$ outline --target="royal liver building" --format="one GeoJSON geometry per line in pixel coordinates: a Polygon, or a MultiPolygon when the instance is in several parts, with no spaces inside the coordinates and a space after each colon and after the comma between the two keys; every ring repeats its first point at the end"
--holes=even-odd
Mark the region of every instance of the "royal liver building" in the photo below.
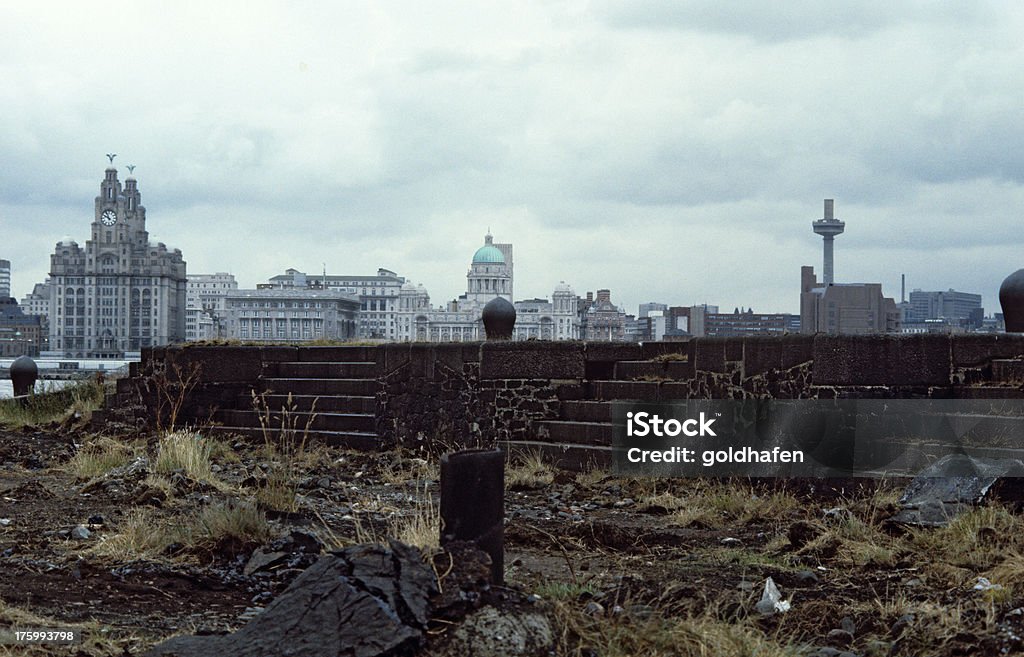
{"type": "Polygon", "coordinates": [[[107,168],[96,200],[90,238],[83,248],[70,238],[62,239],[51,258],[52,295],[51,299],[50,348],[56,355],[69,358],[120,358],[143,347],[183,341],[185,336],[186,266],[179,249],[169,249],[164,243],[150,243],[136,178],[129,176],[122,187],[115,168],[107,168]]]}

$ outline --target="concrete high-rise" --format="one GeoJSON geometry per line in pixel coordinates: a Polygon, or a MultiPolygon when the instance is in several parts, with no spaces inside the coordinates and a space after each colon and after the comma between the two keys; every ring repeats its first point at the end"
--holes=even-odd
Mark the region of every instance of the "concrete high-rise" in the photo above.
{"type": "Polygon", "coordinates": [[[813,232],[823,237],[823,284],[827,286],[834,283],[834,254],[833,249],[835,236],[843,233],[845,228],[844,222],[834,218],[834,199],[824,199],[824,218],[812,222],[812,228],[813,232]]]}
{"type": "Polygon", "coordinates": [[[144,347],[184,341],[186,312],[186,266],[180,250],[168,248],[165,244],[151,242],[146,227],[146,217],[136,179],[129,175],[123,186],[112,166],[106,169],[95,204],[89,239],[83,248],[69,237],[58,243],[51,259],[50,349],[57,355],[70,358],[121,358],[128,352],[136,352],[144,347]]]}
{"type": "Polygon", "coordinates": [[[3,300],[11,296],[11,287],[10,283],[11,271],[11,264],[8,260],[0,259],[0,300],[3,300]]]}

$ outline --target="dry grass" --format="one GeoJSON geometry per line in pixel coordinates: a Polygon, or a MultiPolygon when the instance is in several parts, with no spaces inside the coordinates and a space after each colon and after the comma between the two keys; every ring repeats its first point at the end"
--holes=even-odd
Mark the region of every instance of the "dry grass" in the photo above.
{"type": "Polygon", "coordinates": [[[525,451],[510,457],[505,473],[505,487],[510,490],[522,490],[542,488],[551,484],[554,480],[555,472],[553,467],[547,462],[539,451],[525,451]]]}
{"type": "Polygon", "coordinates": [[[143,451],[140,445],[118,441],[107,437],[98,437],[83,445],[78,451],[66,464],[65,468],[78,479],[87,480],[102,476],[114,469],[128,464],[143,451]]]}
{"type": "Polygon", "coordinates": [[[679,511],[670,516],[670,522],[684,526],[697,525],[708,527],[720,527],[741,525],[765,521],[781,521],[803,506],[791,493],[783,491],[758,491],[747,485],[738,483],[708,482],[701,486],[696,487],[682,499],[679,511]]]}
{"type": "Polygon", "coordinates": [[[653,362],[669,362],[688,361],[688,357],[686,354],[678,353],[664,353],[649,359],[653,362]]]}
{"type": "Polygon", "coordinates": [[[158,450],[153,468],[156,473],[163,474],[170,474],[176,472],[182,472],[190,478],[196,481],[207,482],[214,482],[215,478],[210,468],[212,447],[211,443],[196,432],[179,430],[165,434],[159,440],[158,450]]]}
{"type": "Polygon", "coordinates": [[[752,623],[719,620],[713,612],[675,617],[658,608],[645,617],[628,614],[614,615],[588,615],[582,612],[584,604],[574,600],[556,600],[553,607],[556,624],[556,654],[577,657],[597,654],[603,657],[633,657],[639,655],[655,657],[796,657],[802,653],[799,647],[788,645],[768,636],[752,623]]]}
{"type": "Polygon", "coordinates": [[[248,502],[230,500],[208,506],[201,511],[195,519],[190,544],[195,547],[225,550],[240,549],[244,546],[263,543],[273,538],[274,532],[263,511],[248,502]]]}
{"type": "Polygon", "coordinates": [[[390,525],[389,536],[399,541],[420,548],[423,552],[428,554],[440,548],[440,537],[441,523],[439,502],[435,501],[428,488],[426,481],[417,493],[411,512],[397,514],[390,525]]]}
{"type": "Polygon", "coordinates": [[[265,482],[256,493],[257,501],[268,508],[292,513],[298,509],[297,487],[299,474],[313,466],[324,458],[324,452],[307,450],[309,435],[316,417],[316,398],[312,403],[304,422],[291,393],[279,411],[273,411],[266,400],[266,393],[258,396],[253,390],[252,397],[253,408],[257,412],[264,440],[263,451],[267,459],[272,465],[265,482]]]}
{"type": "Polygon", "coordinates": [[[400,455],[384,466],[380,472],[380,478],[385,483],[393,485],[400,485],[423,480],[432,481],[439,481],[439,467],[438,462],[416,457],[410,458],[400,455]]]}
{"type": "Polygon", "coordinates": [[[602,468],[591,468],[577,473],[574,479],[577,485],[587,488],[603,483],[611,477],[611,473],[607,470],[602,468]]]}
{"type": "Polygon", "coordinates": [[[50,644],[16,645],[0,645],[0,657],[48,657],[56,655],[73,655],[85,657],[120,657],[127,654],[137,654],[143,647],[145,642],[133,634],[113,639],[107,629],[95,623],[75,623],[39,615],[30,611],[8,605],[0,598],[0,629],[73,629],[79,632],[83,638],[80,643],[75,644],[73,654],[70,647],[50,644]]]}
{"type": "Polygon", "coordinates": [[[180,532],[175,532],[150,509],[143,507],[136,507],[128,511],[119,525],[115,534],[101,537],[99,541],[88,551],[102,559],[107,559],[117,562],[124,562],[140,559],[154,559],[160,556],[170,544],[180,541],[182,537],[180,532]]]}

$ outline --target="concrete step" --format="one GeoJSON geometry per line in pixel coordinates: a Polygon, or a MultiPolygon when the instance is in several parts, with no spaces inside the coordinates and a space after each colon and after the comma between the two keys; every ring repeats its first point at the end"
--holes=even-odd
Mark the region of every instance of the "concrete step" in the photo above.
{"type": "MultiPolygon", "coordinates": [[[[361,413],[374,414],[376,409],[376,396],[348,396],[292,395],[291,403],[296,411],[310,411],[315,401],[315,412],[361,413]]],[[[288,395],[268,395],[263,396],[266,407],[275,412],[287,406],[288,402],[288,395]]],[[[243,400],[238,407],[247,410],[251,405],[251,397],[243,400]]]]}
{"type": "MultiPolygon", "coordinates": [[[[375,433],[350,431],[311,431],[306,435],[309,443],[367,451],[380,450],[383,446],[380,439],[375,433]]],[[[213,435],[238,438],[254,443],[263,443],[265,439],[263,431],[259,428],[227,426],[213,426],[203,430],[213,435]]],[[[271,441],[279,438],[280,430],[268,430],[271,441]]]]}
{"type": "Polygon", "coordinates": [[[534,422],[534,436],[537,441],[544,442],[608,446],[612,444],[612,423],[565,421],[546,420],[534,422]]]}
{"type": "MultiPolygon", "coordinates": [[[[349,431],[372,432],[376,428],[373,414],[317,412],[313,414],[302,412],[287,413],[284,417],[281,412],[272,412],[266,422],[270,428],[280,428],[283,424],[300,432],[304,431],[308,422],[310,430],[327,431],[349,431]]],[[[219,410],[214,415],[214,421],[229,426],[260,428],[260,414],[253,410],[219,410]]]]}
{"type": "Polygon", "coordinates": [[[377,366],[375,362],[281,362],[270,365],[276,377],[285,378],[307,378],[374,379],[377,375],[377,366]]]}
{"type": "Polygon", "coordinates": [[[612,403],[608,401],[581,401],[563,401],[561,405],[561,419],[566,420],[588,422],[608,423],[612,422],[612,403]]]}
{"type": "Polygon", "coordinates": [[[328,396],[368,396],[375,395],[379,388],[379,383],[373,379],[351,378],[273,378],[263,378],[263,389],[271,392],[284,395],[290,393],[297,395],[328,396]]]}

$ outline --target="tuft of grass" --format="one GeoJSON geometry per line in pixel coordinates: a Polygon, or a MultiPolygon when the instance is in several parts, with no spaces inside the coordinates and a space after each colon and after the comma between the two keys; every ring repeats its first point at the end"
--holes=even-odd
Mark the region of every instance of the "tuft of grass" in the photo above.
{"type": "Polygon", "coordinates": [[[380,477],[383,482],[393,485],[399,485],[420,480],[435,481],[439,479],[439,467],[436,461],[419,458],[405,458],[400,456],[386,465],[381,469],[380,477]]]}
{"type": "Polygon", "coordinates": [[[216,479],[210,469],[212,444],[196,432],[184,430],[169,432],[159,439],[158,451],[154,464],[154,472],[161,474],[170,474],[177,471],[182,472],[195,481],[215,483],[216,479]]]}
{"type": "Polygon", "coordinates": [[[434,500],[428,489],[428,482],[424,482],[421,490],[417,493],[411,513],[397,515],[390,528],[389,535],[399,541],[419,548],[424,554],[429,554],[439,549],[440,543],[441,520],[439,503],[434,500]]]}
{"type": "Polygon", "coordinates": [[[152,559],[158,557],[170,544],[180,541],[182,537],[179,532],[174,531],[160,521],[153,511],[145,507],[137,507],[129,510],[119,524],[117,533],[109,536],[102,536],[100,541],[89,550],[94,554],[118,562],[125,562],[140,559],[152,559]]]}
{"type": "Polygon", "coordinates": [[[230,500],[208,506],[201,511],[195,519],[192,544],[197,547],[238,552],[248,545],[263,543],[273,538],[274,532],[264,513],[253,505],[243,501],[230,500]]]}
{"type": "Polygon", "coordinates": [[[681,353],[664,353],[649,359],[653,362],[661,362],[659,363],[669,362],[688,361],[688,355],[681,353]]]}
{"type": "Polygon", "coordinates": [[[505,472],[505,484],[507,489],[512,490],[537,489],[550,485],[554,480],[555,472],[553,467],[547,462],[539,451],[526,451],[518,454],[510,459],[510,463],[505,472]]]}
{"type": "Polygon", "coordinates": [[[580,486],[588,488],[599,484],[603,482],[611,476],[610,472],[602,468],[590,468],[576,474],[574,481],[580,486]]]}
{"type": "Polygon", "coordinates": [[[766,634],[751,621],[728,622],[720,619],[711,609],[700,615],[675,617],[656,607],[649,615],[639,616],[627,613],[620,614],[590,615],[583,612],[584,604],[573,600],[555,600],[553,607],[556,635],[556,654],[576,657],[598,654],[604,657],[632,657],[636,655],[687,657],[751,657],[796,657],[801,654],[802,647],[781,643],[766,634]]]}
{"type": "Polygon", "coordinates": [[[702,489],[695,489],[685,497],[685,506],[670,517],[670,521],[683,526],[698,524],[708,527],[721,527],[767,521],[778,521],[801,507],[800,501],[790,493],[783,491],[759,491],[745,484],[714,482],[710,482],[702,489]]]}
{"type": "Polygon", "coordinates": [[[140,450],[136,446],[118,441],[105,437],[100,437],[82,446],[64,467],[78,479],[87,480],[102,476],[116,468],[130,463],[138,454],[140,450]]]}

